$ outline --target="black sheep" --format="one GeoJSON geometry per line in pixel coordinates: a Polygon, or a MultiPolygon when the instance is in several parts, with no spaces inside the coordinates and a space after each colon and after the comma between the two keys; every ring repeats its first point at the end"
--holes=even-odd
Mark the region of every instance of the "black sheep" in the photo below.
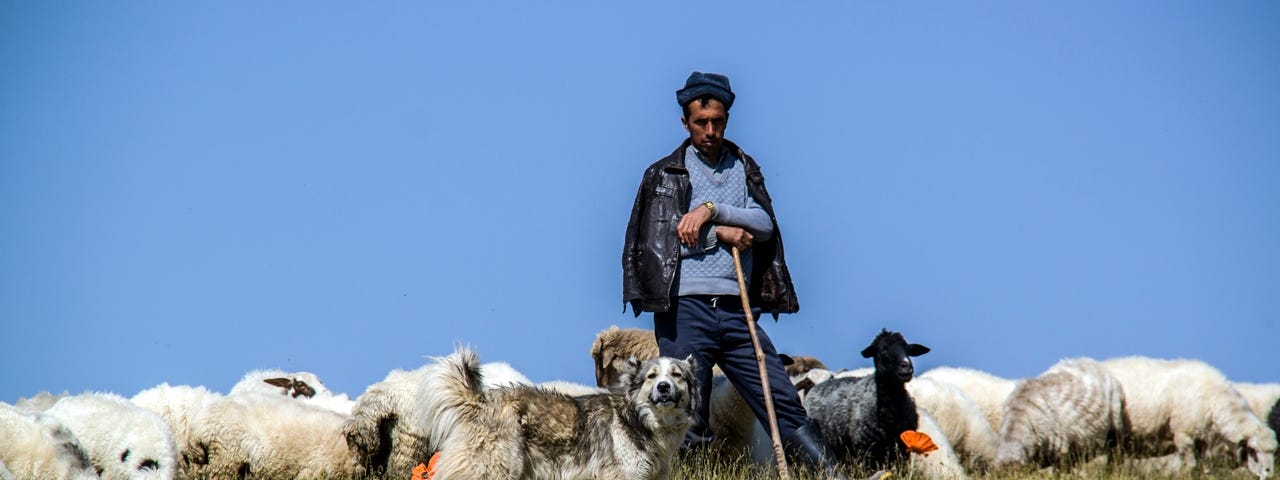
{"type": "Polygon", "coordinates": [[[902,432],[917,429],[918,416],[914,402],[903,385],[913,377],[914,369],[910,357],[923,355],[931,350],[926,346],[907,343],[901,334],[884,329],[861,354],[864,358],[873,358],[875,369],[873,376],[857,378],[837,378],[815,385],[805,398],[806,408],[811,418],[817,423],[823,439],[842,461],[874,468],[882,468],[905,459],[906,450],[899,437],[902,432]]]}

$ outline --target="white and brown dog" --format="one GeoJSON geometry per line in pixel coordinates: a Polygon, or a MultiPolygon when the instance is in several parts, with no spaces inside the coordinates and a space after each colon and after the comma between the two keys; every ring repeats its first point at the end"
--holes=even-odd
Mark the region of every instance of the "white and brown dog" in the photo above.
{"type": "Polygon", "coordinates": [[[677,451],[692,421],[698,387],[692,358],[681,360],[664,357],[640,362],[632,359],[620,382],[607,393],[573,397],[547,389],[525,385],[484,389],[477,354],[465,347],[438,361],[444,368],[425,400],[434,422],[432,436],[441,440],[441,455],[436,468],[436,480],[478,479],[512,480],[523,479],[588,479],[605,478],[627,480],[668,479],[672,474],[677,451]]]}

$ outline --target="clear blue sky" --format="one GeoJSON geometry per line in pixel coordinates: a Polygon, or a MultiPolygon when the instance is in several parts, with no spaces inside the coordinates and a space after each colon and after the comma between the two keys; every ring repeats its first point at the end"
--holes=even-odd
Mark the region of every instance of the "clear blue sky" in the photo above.
{"type": "Polygon", "coordinates": [[[728,74],[738,95],[727,134],[761,162],[776,206],[802,311],[765,324],[781,351],[818,356],[834,368],[865,366],[857,354],[883,326],[934,348],[918,366],[965,365],[1008,377],[1032,376],[1064,357],[1140,355],[1202,358],[1236,380],[1280,382],[1280,4],[1268,1],[1002,2],[823,2],[792,5],[727,2],[517,2],[49,2],[0,3],[0,402],[48,391],[113,391],[127,396],[161,383],[203,385],[224,392],[245,372],[262,367],[312,371],[352,398],[396,368],[412,369],[464,342],[476,346],[484,360],[507,361],[533,379],[593,382],[589,344],[608,325],[651,327],[651,317],[622,313],[620,255],[627,216],[643,169],[683,140],[674,93],[692,69],[728,74]]]}

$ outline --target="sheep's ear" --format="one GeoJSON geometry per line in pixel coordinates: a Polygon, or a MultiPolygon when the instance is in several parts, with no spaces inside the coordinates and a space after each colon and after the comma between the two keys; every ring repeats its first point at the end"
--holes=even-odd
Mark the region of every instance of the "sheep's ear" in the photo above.
{"type": "Polygon", "coordinates": [[[304,382],[299,380],[295,380],[293,385],[294,393],[293,395],[295,398],[300,395],[311,399],[316,393],[315,389],[304,382]]]}
{"type": "Polygon", "coordinates": [[[807,394],[809,390],[813,388],[816,384],[811,378],[805,378],[795,384],[795,387],[798,392],[802,392],[807,394]]]}
{"type": "Polygon", "coordinates": [[[273,378],[269,379],[264,379],[263,381],[268,384],[274,386],[286,389],[286,390],[292,385],[293,381],[287,378],[273,378]]]}
{"type": "Polygon", "coordinates": [[[864,358],[871,358],[876,354],[875,344],[862,350],[860,354],[864,358]]]}
{"type": "Polygon", "coordinates": [[[931,350],[929,347],[919,344],[908,344],[906,351],[909,356],[919,356],[923,355],[927,353],[931,350]]]}
{"type": "Polygon", "coordinates": [[[795,363],[795,359],[790,356],[786,354],[778,354],[783,366],[787,366],[791,365],[795,363]]]}

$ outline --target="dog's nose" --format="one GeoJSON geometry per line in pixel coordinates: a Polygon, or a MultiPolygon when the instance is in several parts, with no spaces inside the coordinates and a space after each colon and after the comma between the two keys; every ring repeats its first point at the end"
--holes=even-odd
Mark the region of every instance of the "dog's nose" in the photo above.
{"type": "Polygon", "coordinates": [[[659,393],[664,394],[668,394],[671,389],[671,384],[665,381],[657,384],[656,388],[659,393]]]}

